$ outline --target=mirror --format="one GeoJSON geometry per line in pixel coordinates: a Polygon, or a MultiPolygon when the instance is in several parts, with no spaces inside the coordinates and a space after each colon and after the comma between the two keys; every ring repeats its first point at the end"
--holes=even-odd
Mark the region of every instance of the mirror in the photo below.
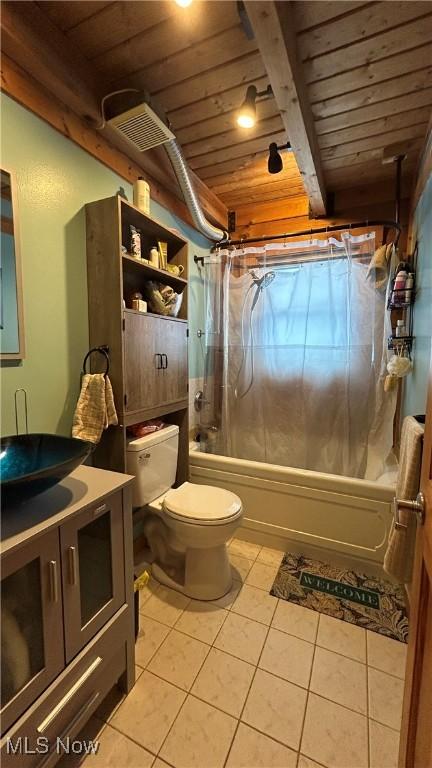
{"type": "Polygon", "coordinates": [[[19,360],[24,358],[24,338],[22,296],[21,268],[19,248],[15,179],[11,172],[1,169],[1,237],[0,260],[0,360],[19,360]]]}

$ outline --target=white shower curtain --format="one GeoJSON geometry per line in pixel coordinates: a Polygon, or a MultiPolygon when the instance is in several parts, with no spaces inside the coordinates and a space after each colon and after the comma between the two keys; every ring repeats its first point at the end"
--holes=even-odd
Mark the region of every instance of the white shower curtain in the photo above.
{"type": "Polygon", "coordinates": [[[208,402],[202,417],[202,449],[234,457],[373,480],[385,471],[387,458],[392,446],[396,392],[384,393],[383,386],[387,356],[386,338],[391,332],[384,294],[377,290],[372,276],[367,276],[368,264],[375,248],[374,233],[356,236],[344,233],[340,239],[319,240],[220,252],[210,257],[206,266],[206,306],[207,310],[205,398],[208,402]]]}

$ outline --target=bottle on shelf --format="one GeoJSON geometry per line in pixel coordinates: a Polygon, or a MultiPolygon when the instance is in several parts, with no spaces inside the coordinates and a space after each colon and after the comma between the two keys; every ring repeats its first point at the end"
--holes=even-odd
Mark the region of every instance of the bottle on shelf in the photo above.
{"type": "Polygon", "coordinates": [[[407,276],[405,283],[405,303],[407,304],[411,304],[413,300],[413,295],[412,297],[414,281],[414,276],[411,272],[407,276]]]}
{"type": "Polygon", "coordinates": [[[150,253],[150,264],[155,267],[158,268],[160,267],[160,262],[159,253],[158,249],[155,246],[151,248],[150,253]]]}
{"type": "Polygon", "coordinates": [[[399,338],[403,337],[406,335],[405,331],[404,320],[400,319],[398,321],[397,319],[396,332],[396,337],[399,338]]]}
{"type": "Polygon", "coordinates": [[[405,303],[405,292],[404,292],[407,276],[407,272],[404,270],[400,270],[396,275],[394,283],[392,301],[393,305],[401,305],[405,303]]]}
{"type": "Polygon", "coordinates": [[[133,199],[134,205],[140,209],[144,213],[148,215],[150,212],[150,187],[143,177],[138,177],[134,184],[133,189],[133,199]]]}

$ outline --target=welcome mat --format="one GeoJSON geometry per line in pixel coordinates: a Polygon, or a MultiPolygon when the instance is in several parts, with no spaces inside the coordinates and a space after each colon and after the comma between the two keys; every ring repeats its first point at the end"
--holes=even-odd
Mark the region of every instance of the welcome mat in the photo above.
{"type": "Polygon", "coordinates": [[[403,588],[389,581],[337,567],[302,555],[287,553],[283,559],[270,593],[274,596],[348,622],[397,640],[407,643],[408,625],[403,588]]]}

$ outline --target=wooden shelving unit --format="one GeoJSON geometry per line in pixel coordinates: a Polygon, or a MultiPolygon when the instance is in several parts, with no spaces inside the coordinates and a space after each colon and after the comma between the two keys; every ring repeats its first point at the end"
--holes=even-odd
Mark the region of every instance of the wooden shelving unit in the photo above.
{"type": "MultiPolygon", "coordinates": [[[[120,471],[126,471],[126,451],[127,427],[145,420],[163,417],[167,423],[177,424],[180,428],[179,457],[176,485],[188,480],[188,419],[187,298],[188,243],[183,237],[145,214],[118,195],[86,205],[87,258],[90,347],[107,345],[110,359],[110,374],[119,421],[119,427],[111,427],[105,432],[93,455],[95,466],[120,471]],[[143,285],[149,281],[164,283],[183,295],[179,316],[175,318],[148,312],[144,313],[124,307],[123,302],[127,305],[133,292],[143,292],[143,285]],[[184,266],[181,278],[122,253],[122,245],[128,248],[130,224],[141,232],[142,256],[147,257],[151,248],[159,241],[167,242],[168,263],[184,266]]],[[[95,355],[92,365],[99,365],[95,355]]]]}

